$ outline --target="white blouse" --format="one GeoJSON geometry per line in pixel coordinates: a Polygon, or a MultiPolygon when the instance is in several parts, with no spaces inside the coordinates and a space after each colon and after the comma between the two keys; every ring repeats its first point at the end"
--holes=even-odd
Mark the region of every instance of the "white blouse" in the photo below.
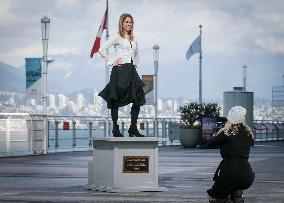
{"type": "Polygon", "coordinates": [[[131,58],[133,62],[133,63],[136,67],[139,61],[138,54],[138,46],[136,38],[135,37],[133,41],[129,41],[127,38],[123,38],[117,33],[103,44],[98,51],[107,63],[108,66],[112,66],[113,62],[118,58],[121,58],[123,63],[131,63],[131,58]],[[107,53],[107,49],[111,47],[112,45],[114,46],[115,54],[115,59],[111,60],[108,54],[107,53]]]}

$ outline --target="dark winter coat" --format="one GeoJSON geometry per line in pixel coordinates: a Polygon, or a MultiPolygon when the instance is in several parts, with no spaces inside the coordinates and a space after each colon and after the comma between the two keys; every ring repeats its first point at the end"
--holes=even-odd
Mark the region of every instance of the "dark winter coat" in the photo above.
{"type": "Polygon", "coordinates": [[[235,190],[244,190],[249,188],[253,182],[255,175],[248,161],[250,150],[250,148],[253,143],[253,137],[246,128],[246,127],[239,123],[238,132],[234,135],[225,135],[224,131],[221,132],[209,140],[208,139],[207,146],[209,148],[220,147],[220,154],[223,159],[219,165],[216,171],[213,179],[215,182],[212,187],[207,192],[211,197],[220,198],[225,198],[235,190]]]}

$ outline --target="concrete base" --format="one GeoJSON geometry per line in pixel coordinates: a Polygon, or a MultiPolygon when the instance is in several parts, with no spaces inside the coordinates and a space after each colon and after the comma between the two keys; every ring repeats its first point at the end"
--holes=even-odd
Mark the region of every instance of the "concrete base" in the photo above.
{"type": "Polygon", "coordinates": [[[88,165],[88,182],[87,189],[109,192],[129,192],[152,191],[167,191],[167,189],[158,185],[158,139],[154,138],[119,138],[111,137],[109,138],[94,138],[93,141],[94,150],[93,155],[93,161],[90,161],[88,165]]]}

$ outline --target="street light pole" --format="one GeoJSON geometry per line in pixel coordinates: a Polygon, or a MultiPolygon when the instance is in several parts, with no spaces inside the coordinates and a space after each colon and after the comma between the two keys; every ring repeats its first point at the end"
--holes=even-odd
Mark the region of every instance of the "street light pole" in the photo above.
{"type": "Polygon", "coordinates": [[[48,147],[48,138],[47,134],[48,130],[47,121],[47,77],[48,59],[48,55],[47,57],[48,49],[49,30],[50,24],[50,18],[49,18],[45,16],[41,20],[42,41],[43,47],[43,68],[42,72],[43,78],[44,87],[43,89],[44,93],[43,102],[43,111],[45,118],[45,125],[44,123],[45,128],[44,145],[44,153],[47,153],[48,147]]]}
{"type": "Polygon", "coordinates": [[[49,29],[50,25],[50,19],[47,17],[43,17],[41,20],[42,41],[43,47],[43,70],[42,70],[44,85],[44,95],[43,100],[44,104],[44,108],[43,110],[45,116],[47,113],[47,73],[48,59],[47,55],[48,49],[49,29]]]}
{"type": "Polygon", "coordinates": [[[158,45],[154,45],[153,47],[153,51],[154,67],[154,72],[155,70],[154,74],[155,84],[154,83],[155,89],[154,87],[155,93],[155,105],[154,103],[155,107],[155,127],[154,132],[156,137],[158,134],[158,126],[157,117],[158,111],[157,113],[158,109],[158,69],[159,53],[159,47],[158,45]]]}

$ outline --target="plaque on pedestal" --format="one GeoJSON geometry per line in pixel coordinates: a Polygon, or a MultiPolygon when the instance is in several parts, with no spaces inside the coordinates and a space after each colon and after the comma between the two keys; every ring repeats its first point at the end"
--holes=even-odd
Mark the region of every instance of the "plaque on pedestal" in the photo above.
{"type": "Polygon", "coordinates": [[[124,137],[122,138],[114,137],[108,138],[94,138],[93,141],[94,150],[93,155],[93,160],[89,162],[88,171],[88,189],[110,192],[129,192],[152,191],[167,191],[167,189],[158,185],[158,139],[154,138],[130,138],[124,137]]]}

